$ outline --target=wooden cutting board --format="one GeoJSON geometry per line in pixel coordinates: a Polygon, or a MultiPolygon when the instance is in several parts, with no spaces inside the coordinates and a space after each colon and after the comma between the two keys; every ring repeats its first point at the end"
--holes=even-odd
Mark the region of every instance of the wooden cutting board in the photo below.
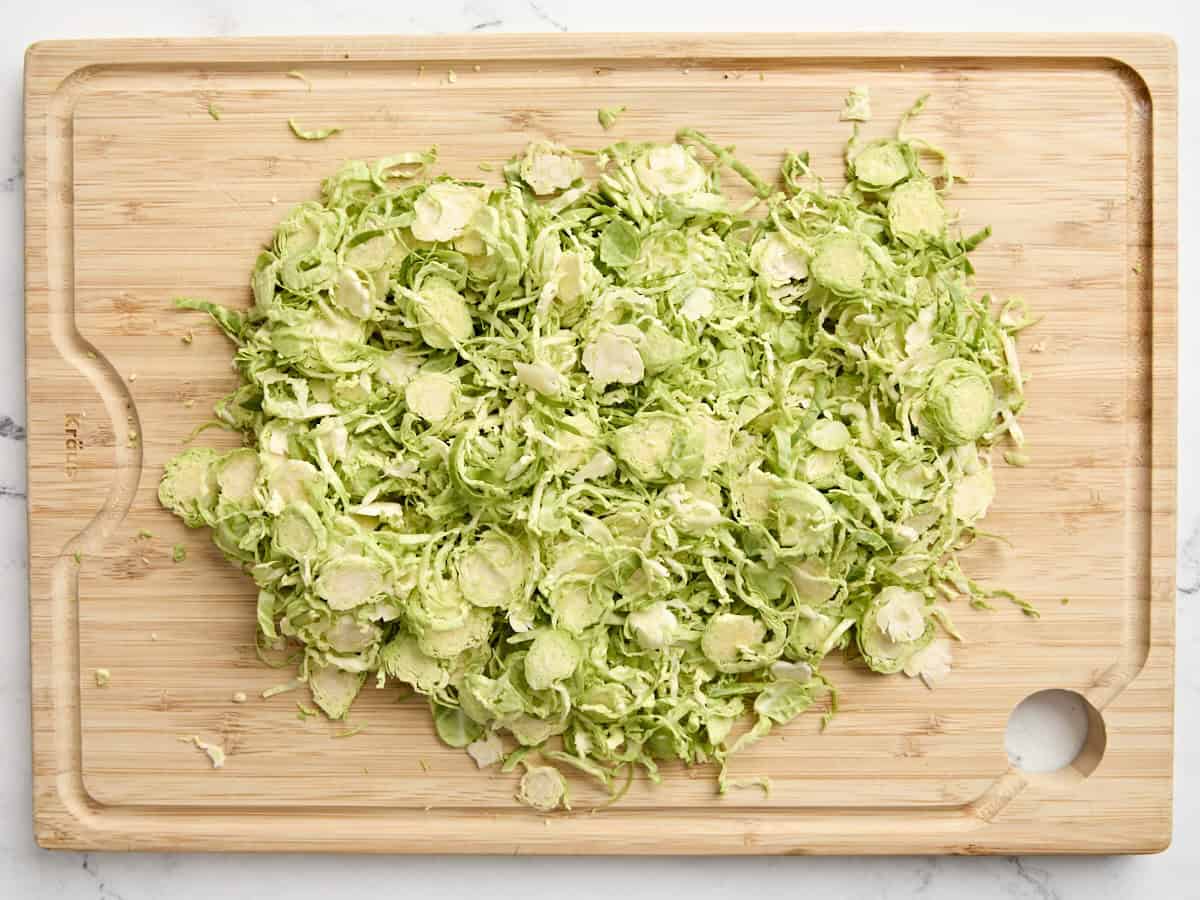
{"type": "MultiPolygon", "coordinates": [[[[26,277],[36,838],[46,847],[202,850],[563,853],[988,853],[1157,851],[1171,835],[1176,374],[1176,83],[1174,47],[1165,38],[1128,36],[779,35],[714,36],[540,36],[53,42],[32,47],[26,61],[26,277]],[[296,718],[295,693],[262,700],[259,693],[289,676],[262,666],[253,653],[254,591],[199,532],[189,532],[154,500],[162,466],[234,383],[228,343],[199,317],[171,308],[178,293],[244,304],[256,251],[291,204],[315,195],[320,179],[343,160],[438,145],[445,172],[478,178],[477,160],[502,161],[534,137],[594,148],[614,138],[670,139],[680,125],[700,126],[762,172],[775,170],[784,148],[809,149],[819,173],[837,181],[846,126],[837,117],[847,88],[870,85],[876,116],[867,133],[886,133],[918,94],[933,96],[916,130],[950,150],[969,181],[955,192],[966,232],[991,222],[995,235],[976,255],[980,290],[1024,295],[1045,320],[1021,340],[1029,385],[1029,468],[998,467],[999,494],[987,527],[1012,539],[971,552],[971,574],[1032,599],[1044,613],[1034,622],[1011,606],[980,614],[959,606],[955,674],[933,693],[911,679],[875,677],[831,661],[828,672],[843,690],[843,709],[825,734],[808,715],[737,758],[737,773],[770,775],[775,790],[716,796],[712,769],[669,770],[660,786],[639,783],[619,805],[590,813],[601,797],[579,782],[574,813],[542,816],[513,803],[514,777],[477,769],[465,755],[437,744],[423,705],[368,688],[355,708],[363,733],[333,740],[338,725],[296,718]],[[1007,717],[1025,696],[1047,687],[1077,690],[1096,709],[1088,745],[1070,768],[1036,777],[1009,766],[1003,743],[1007,717]],[[300,142],[287,130],[290,115],[307,128],[339,123],[345,132],[325,142],[300,142]],[[180,735],[223,744],[230,756],[220,771],[180,735]],[[620,103],[630,108],[614,132],[599,130],[595,109],[620,103]],[[110,669],[111,686],[97,688],[94,669],[110,669]],[[172,563],[174,543],[187,547],[187,561],[172,563]]],[[[208,431],[199,441],[228,447],[229,436],[208,431]]]]}

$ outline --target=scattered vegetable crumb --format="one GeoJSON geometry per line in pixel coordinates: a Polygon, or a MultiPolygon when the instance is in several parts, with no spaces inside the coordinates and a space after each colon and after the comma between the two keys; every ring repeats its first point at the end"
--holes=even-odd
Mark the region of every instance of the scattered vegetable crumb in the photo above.
{"type": "Polygon", "coordinates": [[[467,744],[466,751],[480,769],[486,768],[500,762],[504,754],[504,748],[502,740],[495,731],[489,731],[485,737],[467,744]]]}
{"type": "Polygon", "coordinates": [[[315,709],[301,702],[297,701],[296,705],[297,709],[297,718],[303,721],[309,718],[315,717],[319,715],[319,712],[315,709]]]}
{"type": "Polygon", "coordinates": [[[950,674],[953,660],[953,655],[950,641],[944,638],[938,637],[911,657],[902,670],[909,677],[919,677],[928,689],[932,690],[935,684],[950,674]]]}
{"type": "Polygon", "coordinates": [[[1013,451],[1011,450],[1004,453],[1004,459],[1010,465],[1017,467],[1023,467],[1028,466],[1031,461],[1031,457],[1028,453],[1020,451],[1013,451]]]}
{"type": "Polygon", "coordinates": [[[1041,619],[1041,613],[1033,603],[1017,596],[1008,591],[996,591],[994,596],[1004,597],[1008,599],[1021,610],[1023,614],[1030,618],[1041,619]]]}
{"type": "Polygon", "coordinates": [[[333,126],[314,129],[305,129],[299,126],[294,118],[288,118],[288,125],[294,135],[301,140],[310,141],[318,141],[326,139],[341,132],[342,128],[339,126],[333,126]]]}
{"type": "Polygon", "coordinates": [[[184,344],[191,345],[194,340],[194,333],[190,328],[181,338],[181,340],[184,344]]]}
{"type": "Polygon", "coordinates": [[[94,673],[95,681],[97,687],[104,688],[109,686],[111,682],[111,673],[109,669],[105,668],[97,668],[94,673]]]}
{"type": "Polygon", "coordinates": [[[449,69],[447,76],[447,81],[451,84],[456,83],[457,79],[457,75],[453,69],[449,69]]]}
{"type": "Polygon", "coordinates": [[[335,738],[347,738],[352,737],[362,732],[365,726],[361,725],[355,725],[347,730],[333,733],[330,737],[335,738]]]}
{"type": "Polygon", "coordinates": [[[143,527],[142,529],[139,529],[137,536],[141,539],[151,539],[154,537],[153,533],[143,527]]]}
{"type": "Polygon", "coordinates": [[[128,377],[128,381],[132,383],[132,382],[136,382],[138,376],[136,372],[131,372],[128,377]]]}
{"type": "Polygon", "coordinates": [[[294,679],[288,682],[268,688],[261,692],[261,698],[268,699],[277,695],[295,690],[304,683],[297,679],[294,679]]]}
{"type": "Polygon", "coordinates": [[[76,565],[81,565],[83,557],[81,551],[75,551],[72,553],[72,557],[76,565]]]}
{"type": "Polygon", "coordinates": [[[208,113],[213,120],[220,120],[222,113],[221,109],[213,103],[208,103],[208,113]]]}
{"type": "Polygon", "coordinates": [[[198,749],[202,751],[209,757],[213,769],[218,769],[223,768],[226,758],[226,752],[221,746],[203,741],[199,736],[195,735],[178,737],[178,740],[185,743],[191,743],[198,749]]]}
{"type": "Polygon", "coordinates": [[[747,778],[735,779],[723,778],[720,782],[720,793],[724,794],[730,790],[751,789],[756,788],[762,790],[764,797],[770,798],[771,782],[769,776],[756,776],[747,778]]]}
{"type": "Polygon", "coordinates": [[[248,698],[246,693],[242,691],[235,691],[232,696],[232,702],[236,704],[241,704],[246,703],[248,698]]]}
{"type": "Polygon", "coordinates": [[[1070,604],[1070,598],[1068,597],[1063,597],[1060,602],[1062,606],[1066,606],[1070,604]]]}
{"type": "Polygon", "coordinates": [[[842,121],[866,122],[871,119],[870,94],[868,86],[855,86],[850,91],[845,99],[841,117],[842,121]]]}
{"type": "Polygon", "coordinates": [[[289,70],[284,74],[288,77],[302,81],[305,85],[308,91],[312,92],[312,83],[308,77],[301,71],[297,70],[289,70]]]}
{"type": "Polygon", "coordinates": [[[178,563],[183,562],[187,556],[187,551],[185,546],[181,544],[174,544],[172,551],[172,558],[173,562],[178,563]]]}
{"type": "Polygon", "coordinates": [[[618,119],[628,108],[624,105],[618,105],[599,109],[597,115],[598,121],[602,128],[607,131],[614,127],[618,119]]]}
{"type": "Polygon", "coordinates": [[[419,759],[418,761],[421,769],[424,773],[428,773],[430,770],[428,763],[423,759],[419,759]]]}

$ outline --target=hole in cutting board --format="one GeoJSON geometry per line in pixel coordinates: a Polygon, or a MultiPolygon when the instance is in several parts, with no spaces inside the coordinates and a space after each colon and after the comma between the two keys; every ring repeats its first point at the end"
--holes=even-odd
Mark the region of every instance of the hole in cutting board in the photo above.
{"type": "Polygon", "coordinates": [[[1094,771],[1103,756],[1106,743],[1106,729],[1100,713],[1082,696],[1074,691],[1052,689],[1037,692],[1025,698],[1010,715],[1005,733],[1005,746],[1010,763],[1024,773],[1039,775],[1062,773],[1086,777],[1094,771]]]}

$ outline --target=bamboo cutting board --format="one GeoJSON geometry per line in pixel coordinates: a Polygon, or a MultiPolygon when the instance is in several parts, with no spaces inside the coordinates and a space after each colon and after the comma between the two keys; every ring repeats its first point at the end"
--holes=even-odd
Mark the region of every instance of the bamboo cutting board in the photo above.
{"type": "MultiPolygon", "coordinates": [[[[1176,83],[1174,46],[1157,37],[883,35],[559,36],[57,42],[33,46],[26,60],[26,245],[35,825],[42,846],[127,849],[619,853],[1146,852],[1166,847],[1171,831],[1176,373],[1176,83]],[[315,195],[320,179],[343,160],[439,145],[445,171],[477,179],[476,160],[502,161],[534,137],[594,148],[618,137],[667,140],[684,124],[703,128],[763,173],[775,170],[784,147],[810,150],[819,173],[837,181],[846,126],[837,119],[844,93],[855,83],[871,86],[879,134],[922,92],[933,98],[915,130],[950,150],[969,181],[954,193],[967,233],[988,222],[996,235],[975,255],[980,290],[1023,294],[1045,321],[1022,338],[1031,466],[997,468],[999,495],[986,527],[1012,539],[971,552],[969,572],[1034,600],[1044,617],[1029,621],[1014,608],[955,614],[963,636],[953,676],[933,693],[910,679],[874,677],[830,660],[827,672],[843,691],[843,710],[823,735],[810,714],[736,759],[737,774],[769,774],[775,789],[716,797],[712,769],[667,771],[661,786],[640,783],[615,807],[588,813],[601,798],[576,782],[576,813],[542,816],[513,803],[514,781],[436,743],[423,705],[368,688],[354,710],[366,731],[341,741],[330,723],[297,720],[293,693],[262,701],[259,692],[287,678],[255,659],[253,586],[154,500],[162,466],[234,383],[228,342],[198,317],[170,307],[178,293],[244,304],[256,251],[291,204],[315,195]],[[1003,747],[1006,718],[1023,697],[1047,687],[1079,691],[1095,710],[1088,745],[1070,768],[1035,777],[1010,766],[1003,747]],[[339,123],[346,131],[327,142],[299,142],[287,130],[290,115],[307,127],[339,123]],[[221,771],[179,736],[196,735],[229,751],[221,771]],[[630,108],[612,134],[599,131],[595,109],[620,103],[630,108]],[[111,686],[96,687],[94,669],[110,669],[111,686]],[[188,547],[186,563],[171,562],[175,542],[188,547]]],[[[228,447],[230,436],[208,431],[200,441],[228,447]]]]}

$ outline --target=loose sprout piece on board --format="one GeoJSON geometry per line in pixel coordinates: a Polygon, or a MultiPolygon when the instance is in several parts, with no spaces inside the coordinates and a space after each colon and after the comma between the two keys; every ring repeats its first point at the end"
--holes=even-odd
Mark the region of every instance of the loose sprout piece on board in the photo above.
{"type": "MultiPolygon", "coordinates": [[[[524,762],[532,750],[614,787],[621,768],[657,775],[660,760],[722,764],[730,755],[814,705],[833,707],[833,688],[819,672],[826,655],[844,649],[880,673],[902,672],[931,684],[950,667],[949,645],[934,641],[938,627],[957,637],[939,598],[965,594],[980,605],[988,595],[955,562],[995,494],[988,450],[1015,426],[1023,402],[1014,339],[1028,315],[999,316],[972,290],[967,252],[987,234],[959,237],[943,204],[951,177],[922,168],[928,145],[898,136],[863,143],[856,131],[846,150],[847,187],[835,193],[812,175],[806,154],[787,154],[777,191],[714,142],[692,130],[670,145],[620,142],[599,152],[594,183],[570,149],[540,141],[507,166],[502,188],[429,175],[433,151],[347,164],[323,183],[322,198],[293,208],[253,268],[254,306],[236,311],[195,300],[233,341],[241,385],[215,408],[221,423],[246,435],[246,450],[187,449],[166,466],[159,497],[191,527],[208,526],[218,547],[257,583],[260,646],[296,648],[301,678],[326,716],[344,718],[364,683],[403,683],[428,698],[438,736],[484,765],[528,765],[520,795],[543,810],[567,801],[547,767],[524,762]],[[722,190],[731,169],[765,199],[765,216],[747,219],[722,190]]],[[[865,96],[854,97],[847,111],[866,119],[865,96]]]]}
{"type": "Polygon", "coordinates": [[[607,131],[613,128],[621,116],[628,108],[623,105],[618,105],[614,106],[601,108],[597,111],[597,119],[602,128],[607,131]]]}

